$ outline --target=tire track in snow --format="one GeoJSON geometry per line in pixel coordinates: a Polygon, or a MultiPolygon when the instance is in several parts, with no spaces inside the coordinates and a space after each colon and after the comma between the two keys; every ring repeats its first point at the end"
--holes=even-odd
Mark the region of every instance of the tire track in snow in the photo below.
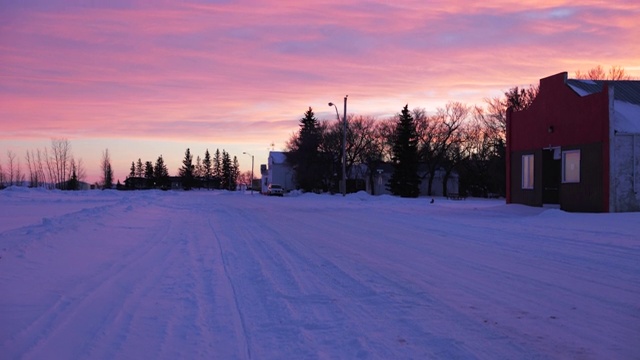
{"type": "Polygon", "coordinates": [[[252,359],[251,345],[250,347],[251,340],[242,309],[238,302],[238,292],[229,271],[229,261],[225,250],[222,245],[221,237],[217,232],[214,225],[209,221],[209,226],[217,243],[219,252],[219,257],[221,260],[221,266],[231,292],[232,297],[233,295],[234,313],[234,319],[236,319],[236,327],[235,325],[236,332],[241,334],[239,349],[244,355],[246,359],[252,359]]]}
{"type": "MultiPolygon", "coordinates": [[[[171,238],[171,234],[175,231],[176,227],[172,219],[165,224],[166,228],[160,231],[161,235],[154,247],[140,257],[130,261],[123,276],[119,273],[113,277],[114,284],[118,282],[125,282],[128,291],[123,292],[123,298],[118,310],[111,320],[103,324],[103,331],[92,342],[88,347],[87,358],[96,358],[100,357],[117,358],[119,354],[123,353],[127,354],[138,353],[135,357],[140,358],[151,355],[137,349],[137,342],[151,337],[149,333],[145,334],[133,333],[131,331],[142,328],[152,332],[150,325],[145,325],[143,313],[148,312],[149,304],[158,301],[157,289],[162,280],[176,263],[176,251],[181,244],[171,238]],[[124,275],[136,275],[135,281],[129,277],[124,281],[124,275]]],[[[157,317],[153,325],[166,330],[175,318],[173,312],[167,319],[157,317]]],[[[164,331],[161,338],[157,339],[159,344],[164,344],[168,334],[164,331]]],[[[157,359],[162,353],[162,347],[158,346],[155,356],[157,359]]]]}
{"type": "MultiPolygon", "coordinates": [[[[412,320],[412,310],[431,306],[430,300],[424,298],[425,293],[399,284],[353,262],[347,255],[322,253],[317,251],[318,246],[323,246],[313,229],[317,228],[334,236],[339,234],[326,228],[324,218],[314,220],[306,226],[298,226],[304,232],[291,234],[286,224],[296,222],[300,219],[281,218],[274,225],[255,214],[250,215],[241,209],[234,209],[233,216],[238,219],[227,230],[239,238],[234,242],[235,252],[245,254],[239,264],[256,263],[255,269],[248,275],[255,280],[246,283],[238,297],[247,306],[251,306],[253,316],[263,323],[271,324],[270,334],[254,338],[256,343],[266,346],[271,342],[277,343],[278,335],[285,336],[292,351],[315,357],[331,354],[338,356],[365,357],[374,355],[389,358],[405,357],[423,351],[426,356],[460,356],[468,353],[450,340],[439,336],[423,324],[412,320]],[[387,325],[402,323],[405,330],[404,334],[386,335],[387,325]],[[431,349],[426,345],[421,351],[417,342],[406,342],[420,337],[420,333],[433,342],[431,349]],[[349,349],[346,354],[335,349],[349,349]],[[281,229],[287,229],[287,233],[281,233],[281,229]]],[[[436,324],[441,325],[452,320],[440,315],[436,324]]],[[[251,330],[260,334],[260,328],[255,323],[251,330]]]]}
{"type": "MultiPolygon", "coordinates": [[[[367,230],[379,234],[378,224],[354,221],[355,217],[337,216],[332,220],[338,226],[326,227],[326,218],[313,217],[307,222],[304,217],[292,217],[288,211],[279,222],[284,223],[297,222],[297,228],[305,231],[291,234],[285,240],[275,235],[269,246],[281,245],[283,251],[295,256],[303,256],[302,261],[318,267],[318,279],[334,281],[333,285],[320,290],[336,299],[349,299],[354,301],[338,301],[336,306],[349,317],[361,319],[353,322],[358,332],[372,334],[371,329],[381,328],[373,333],[385,334],[385,324],[397,324],[396,328],[406,330],[396,338],[386,336],[366,338],[365,342],[371,353],[382,354],[386,357],[402,357],[402,351],[396,347],[401,340],[404,347],[418,346],[413,354],[423,351],[425,356],[450,357],[470,356],[469,348],[460,343],[452,343],[443,334],[477,328],[481,341],[502,340],[503,351],[511,352],[515,356],[526,352],[519,345],[505,343],[506,337],[498,333],[486,330],[484,325],[438,298],[430,295],[430,286],[425,286],[425,278],[414,269],[405,273],[397,273],[398,264],[389,267],[390,273],[381,272],[380,261],[387,262],[383,254],[394,249],[387,247],[394,242],[386,241],[386,251],[378,254],[367,248],[366,239],[367,230]],[[364,237],[360,242],[349,239],[342,239],[340,229],[344,229],[347,234],[361,233],[364,237]],[[361,253],[340,245],[344,242],[350,246],[357,246],[361,253]],[[362,229],[354,231],[353,227],[362,229]]],[[[484,344],[481,349],[488,358],[491,352],[484,344]]]]}
{"type": "MultiPolygon", "coordinates": [[[[145,239],[122,255],[118,260],[110,264],[101,265],[89,276],[83,276],[76,285],[64,294],[60,295],[58,300],[29,325],[10,340],[6,346],[11,348],[18,354],[22,354],[26,357],[39,357],[43,354],[51,353],[50,348],[57,349],[56,354],[63,356],[62,350],[67,351],[67,357],[77,357],[89,352],[93,343],[100,338],[100,331],[105,328],[117,317],[128,296],[128,292],[121,288],[122,284],[131,289],[133,284],[124,278],[132,274],[137,274],[132,269],[145,262],[143,260],[158,251],[158,244],[163,243],[164,237],[159,239],[145,239]],[[69,341],[69,331],[77,335],[71,339],[74,343],[64,343],[56,339],[65,334],[63,338],[69,341]],[[87,338],[93,340],[89,342],[81,341],[87,338]]],[[[166,233],[170,227],[169,223],[154,234],[166,233]]],[[[76,225],[77,219],[71,222],[76,225]]],[[[130,212],[124,216],[132,216],[130,212]]],[[[68,221],[73,219],[67,216],[68,221]]]]}
{"type": "MultiPolygon", "coordinates": [[[[304,263],[296,261],[280,249],[273,239],[269,224],[250,216],[244,208],[224,209],[224,234],[233,234],[234,237],[223,250],[227,254],[227,269],[229,274],[233,274],[233,283],[238,284],[235,288],[239,308],[243,309],[244,326],[251,334],[251,342],[258,348],[269,349],[271,358],[284,358],[290,353],[296,353],[305,358],[312,358],[322,356],[335,351],[329,345],[316,343],[324,340],[314,335],[321,332],[334,331],[340,327],[329,311],[322,312],[323,319],[317,318],[312,307],[317,306],[325,308],[334,306],[334,301],[318,291],[311,292],[309,288],[303,289],[304,285],[297,273],[308,277],[307,267],[304,263]],[[282,348],[279,344],[287,344],[287,348],[282,348]]],[[[358,338],[352,335],[349,340],[358,338]]],[[[356,343],[349,345],[359,347],[356,343]]],[[[343,341],[337,337],[333,339],[343,341]]]]}

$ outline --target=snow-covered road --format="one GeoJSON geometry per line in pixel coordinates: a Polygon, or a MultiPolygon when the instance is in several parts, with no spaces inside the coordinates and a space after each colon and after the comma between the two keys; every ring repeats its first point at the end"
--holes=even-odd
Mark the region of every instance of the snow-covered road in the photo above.
{"type": "Polygon", "coordinates": [[[506,359],[527,358],[634,359],[640,351],[640,214],[577,214],[485,201],[408,200],[388,197],[308,195],[280,198],[221,192],[90,192],[68,193],[8,188],[0,196],[0,300],[0,353],[3,359],[90,359],[294,359],[427,359],[506,359]]]}

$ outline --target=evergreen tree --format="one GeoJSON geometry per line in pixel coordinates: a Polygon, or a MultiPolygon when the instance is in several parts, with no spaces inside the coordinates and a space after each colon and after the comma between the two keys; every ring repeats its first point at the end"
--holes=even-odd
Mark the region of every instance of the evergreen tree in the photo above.
{"type": "Polygon", "coordinates": [[[182,182],[184,190],[189,190],[193,187],[194,177],[194,170],[193,159],[189,148],[187,148],[185,154],[182,164],[183,164],[179,171],[179,175],[182,179],[182,182]]]}
{"type": "Polygon", "coordinates": [[[221,182],[221,188],[227,190],[231,190],[232,165],[230,157],[228,153],[223,149],[222,156],[221,173],[222,171],[221,182]]]}
{"type": "Polygon", "coordinates": [[[217,179],[218,184],[215,188],[222,188],[222,181],[223,177],[222,168],[222,161],[221,154],[218,148],[216,151],[214,155],[213,166],[213,177],[217,179]]]}
{"type": "Polygon", "coordinates": [[[237,185],[238,179],[240,175],[239,162],[236,156],[233,157],[233,162],[231,172],[231,179],[230,190],[234,190],[234,192],[237,188],[237,185]]]}
{"type": "Polygon", "coordinates": [[[112,167],[110,163],[108,163],[106,167],[105,174],[104,188],[109,189],[111,189],[113,186],[113,172],[112,167]]]}
{"type": "Polygon", "coordinates": [[[199,155],[198,155],[196,159],[196,162],[194,170],[194,177],[198,179],[202,178],[203,176],[204,171],[202,161],[199,155]]]}
{"type": "Polygon", "coordinates": [[[146,180],[146,187],[150,189],[154,187],[154,170],[153,163],[150,161],[146,161],[145,164],[144,172],[144,176],[146,180]]]}
{"type": "Polygon", "coordinates": [[[153,169],[153,176],[156,186],[165,189],[169,186],[169,176],[167,167],[161,154],[156,161],[156,163],[153,169]]]}
{"type": "Polygon", "coordinates": [[[137,161],[136,165],[136,169],[135,171],[136,177],[140,177],[140,178],[144,177],[145,172],[144,171],[144,166],[140,158],[137,161]]]}
{"type": "Polygon", "coordinates": [[[207,189],[209,186],[209,182],[213,176],[212,161],[209,151],[206,148],[205,156],[203,162],[203,176],[206,183],[207,189]]]}
{"type": "Polygon", "coordinates": [[[393,194],[403,197],[417,197],[419,194],[420,179],[417,173],[418,167],[418,157],[416,124],[406,104],[399,116],[396,125],[393,142],[392,157],[394,172],[389,180],[388,187],[393,194]]]}
{"type": "Polygon", "coordinates": [[[132,161],[129,175],[129,177],[135,177],[136,170],[135,165],[134,161],[133,163],[132,161]]]}
{"type": "Polygon", "coordinates": [[[67,190],[79,190],[79,182],[76,169],[76,166],[74,162],[71,163],[72,170],[72,174],[70,179],[68,182],[67,186],[67,190]]]}
{"type": "Polygon", "coordinates": [[[310,106],[300,121],[300,129],[297,137],[294,141],[288,154],[287,158],[295,170],[296,180],[301,189],[305,191],[313,191],[321,188],[322,170],[322,164],[319,153],[319,148],[321,140],[321,134],[318,122],[310,106]]]}

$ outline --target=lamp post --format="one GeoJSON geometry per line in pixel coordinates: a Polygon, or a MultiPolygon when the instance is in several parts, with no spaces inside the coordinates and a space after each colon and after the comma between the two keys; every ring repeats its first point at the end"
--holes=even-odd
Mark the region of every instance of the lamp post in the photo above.
{"type": "Polygon", "coordinates": [[[251,156],[252,161],[251,172],[250,187],[251,185],[251,195],[253,195],[253,187],[254,169],[254,156],[246,152],[244,152],[242,153],[251,156]]]}
{"type": "MultiPolygon", "coordinates": [[[[346,144],[347,122],[346,116],[347,110],[347,101],[348,95],[345,95],[344,99],[344,103],[343,120],[342,118],[343,126],[342,153],[342,178],[340,186],[341,191],[343,196],[347,195],[346,194],[346,144]]],[[[340,123],[340,118],[337,107],[334,103],[330,102],[329,101],[328,106],[333,106],[336,111],[337,119],[340,123]]]]}

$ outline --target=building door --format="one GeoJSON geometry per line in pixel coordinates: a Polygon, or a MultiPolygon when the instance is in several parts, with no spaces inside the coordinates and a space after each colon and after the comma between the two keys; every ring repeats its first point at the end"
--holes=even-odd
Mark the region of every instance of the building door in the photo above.
{"type": "Polygon", "coordinates": [[[559,204],[559,195],[561,180],[561,161],[560,148],[543,149],[542,153],[542,196],[543,204],[559,204]]]}

